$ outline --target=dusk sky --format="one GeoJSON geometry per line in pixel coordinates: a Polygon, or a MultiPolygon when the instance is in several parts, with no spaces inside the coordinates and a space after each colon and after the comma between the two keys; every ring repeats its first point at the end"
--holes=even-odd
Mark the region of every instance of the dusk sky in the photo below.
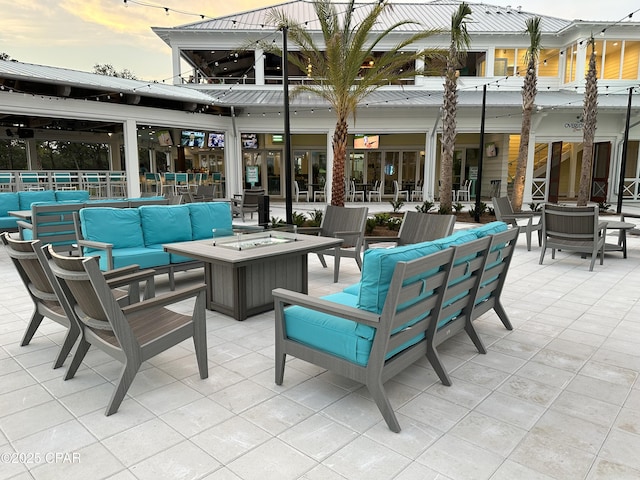
{"type": "MultiPolygon", "coordinates": [[[[3,13],[0,34],[0,51],[8,54],[12,58],[23,62],[68,68],[92,72],[94,63],[111,64],[118,70],[128,69],[141,79],[171,82],[171,64],[170,49],[151,30],[151,26],[172,27],[200,20],[199,14],[217,17],[282,3],[274,0],[236,0],[228,1],[180,0],[127,2],[128,6],[121,0],[0,0],[0,9],[3,13]],[[168,16],[163,7],[169,8],[168,16]]],[[[555,0],[495,0],[484,2],[493,5],[520,7],[525,11],[569,19],[620,21],[640,8],[637,0],[566,0],[562,2],[555,0]]],[[[632,19],[640,22],[640,11],[632,19]]]]}

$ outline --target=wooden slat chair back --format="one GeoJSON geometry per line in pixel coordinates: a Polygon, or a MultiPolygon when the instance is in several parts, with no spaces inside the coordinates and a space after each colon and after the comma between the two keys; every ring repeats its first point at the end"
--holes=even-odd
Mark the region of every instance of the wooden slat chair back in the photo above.
{"type": "Polygon", "coordinates": [[[538,244],[542,246],[542,223],[540,219],[540,212],[514,212],[508,196],[502,197],[493,197],[492,201],[497,221],[502,221],[515,227],[520,227],[520,232],[526,234],[527,250],[531,251],[531,243],[532,233],[537,231],[538,237],[538,244]],[[520,225],[518,222],[520,219],[520,225]]]}
{"type": "Polygon", "coordinates": [[[258,211],[259,199],[265,195],[265,189],[248,189],[243,191],[242,197],[232,205],[233,214],[241,217],[243,222],[245,219],[245,214],[250,213],[251,218],[253,218],[253,214],[258,211]]]}
{"type": "Polygon", "coordinates": [[[446,237],[452,234],[456,220],[456,215],[427,214],[415,211],[407,211],[404,215],[397,237],[389,236],[367,236],[364,240],[364,250],[368,249],[370,244],[386,242],[394,242],[399,246],[424,242],[446,237]]]}
{"type": "Polygon", "coordinates": [[[193,338],[200,377],[204,379],[208,376],[205,313],[205,288],[204,284],[152,298],[123,307],[118,304],[105,280],[95,257],[65,257],[57,254],[49,247],[48,252],[51,268],[81,328],[82,335],[65,379],[73,378],[91,345],[95,346],[124,364],[120,377],[105,411],[107,416],[117,411],[142,363],[147,360],[188,338],[193,338]],[[169,310],[164,306],[195,297],[193,315],[185,315],[169,310]]]}
{"type": "Polygon", "coordinates": [[[428,354],[429,347],[426,338],[426,332],[437,322],[450,272],[455,249],[447,249],[409,262],[398,262],[395,268],[388,293],[382,311],[378,314],[335,303],[330,301],[283,289],[277,289],[273,291],[275,301],[276,355],[275,382],[279,385],[283,384],[286,355],[291,355],[366,385],[389,428],[396,433],[401,429],[384,387],[385,382],[428,354]],[[285,321],[285,307],[288,303],[298,305],[339,317],[375,329],[369,357],[366,365],[361,365],[289,338],[285,321]]]}
{"type": "Polygon", "coordinates": [[[513,327],[503,306],[501,300],[501,295],[516,245],[519,232],[519,226],[506,231],[493,235],[491,244],[489,250],[485,267],[475,301],[472,318],[473,321],[490,310],[493,309],[507,330],[512,330],[513,327]]]}
{"type": "Polygon", "coordinates": [[[596,257],[600,255],[600,265],[603,265],[606,235],[606,222],[600,222],[598,218],[598,205],[578,207],[574,206],[565,206],[546,204],[542,208],[542,249],[539,264],[543,263],[544,256],[547,248],[552,248],[552,259],[555,259],[555,253],[556,249],[591,255],[590,272],[594,266],[596,257]]]}
{"type": "Polygon", "coordinates": [[[331,249],[321,251],[317,253],[319,259],[324,268],[328,268],[324,256],[326,255],[334,257],[334,282],[338,282],[339,274],[340,261],[342,257],[350,258],[354,258],[360,270],[362,270],[362,262],[361,253],[364,240],[364,235],[368,211],[368,207],[359,207],[355,208],[327,205],[319,230],[313,227],[297,229],[302,233],[314,231],[321,236],[337,238],[342,238],[344,241],[342,245],[331,249]]]}
{"type": "Polygon", "coordinates": [[[76,236],[73,221],[73,215],[86,205],[83,203],[68,204],[40,205],[34,203],[31,207],[31,222],[18,221],[18,226],[21,238],[27,240],[40,240],[45,244],[52,243],[56,250],[60,250],[72,252],[76,250],[76,236]]]}
{"type": "Polygon", "coordinates": [[[485,237],[480,239],[455,246],[455,251],[453,263],[438,322],[431,325],[427,335],[429,346],[427,357],[443,384],[448,386],[452,384],[450,377],[439,357],[437,347],[464,329],[472,341],[479,353],[486,354],[486,349],[475,329],[472,322],[472,313],[484,270],[491,241],[491,237],[485,237]]]}
{"type": "Polygon", "coordinates": [[[43,242],[37,241],[22,241],[13,238],[5,231],[1,236],[7,253],[12,260],[34,304],[34,310],[30,321],[21,341],[21,347],[29,344],[45,316],[68,329],[62,345],[54,361],[53,368],[59,368],[64,362],[80,333],[79,326],[74,322],[70,322],[38,258],[37,252],[43,242]]]}

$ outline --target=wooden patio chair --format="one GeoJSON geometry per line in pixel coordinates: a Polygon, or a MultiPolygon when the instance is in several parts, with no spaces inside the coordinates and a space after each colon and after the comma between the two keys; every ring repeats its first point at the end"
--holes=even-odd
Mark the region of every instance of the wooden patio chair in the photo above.
{"type": "Polygon", "coordinates": [[[245,214],[250,213],[252,220],[254,212],[258,212],[260,197],[265,195],[265,189],[251,189],[249,190],[244,190],[240,198],[234,198],[232,202],[232,215],[241,217],[243,222],[245,221],[245,214]]]}
{"type": "Polygon", "coordinates": [[[492,201],[497,221],[502,221],[515,227],[520,227],[520,233],[524,232],[526,234],[527,250],[531,251],[531,242],[532,232],[538,231],[538,240],[539,246],[542,245],[542,224],[539,219],[542,212],[514,212],[508,196],[502,197],[493,197],[492,201]],[[533,221],[538,218],[537,222],[533,221]]]}
{"type": "Polygon", "coordinates": [[[456,215],[449,215],[427,214],[415,211],[407,211],[405,214],[397,236],[366,236],[364,239],[364,250],[368,249],[370,244],[379,243],[393,242],[398,246],[423,242],[445,237],[452,233],[456,220],[456,215]]]}
{"type": "Polygon", "coordinates": [[[208,377],[205,302],[205,285],[201,284],[122,307],[116,301],[106,282],[95,257],[66,257],[56,254],[52,249],[47,247],[50,266],[81,330],[81,338],[64,380],[73,378],[91,345],[97,347],[123,364],[121,374],[104,414],[108,416],[117,411],[142,363],[189,338],[193,338],[200,377],[204,379],[208,377]],[[195,301],[192,315],[183,315],[164,307],[194,297],[195,301]]]}
{"type": "Polygon", "coordinates": [[[563,206],[547,204],[542,206],[542,249],[539,264],[543,263],[544,256],[547,248],[552,248],[552,259],[555,259],[555,253],[556,249],[564,251],[577,252],[584,255],[591,254],[591,261],[589,271],[593,270],[596,257],[600,254],[600,265],[603,265],[607,223],[598,221],[598,205],[580,207],[574,206],[563,206]]]}
{"type": "Polygon", "coordinates": [[[304,227],[296,229],[299,233],[316,234],[326,237],[342,238],[344,242],[341,246],[326,250],[317,253],[319,259],[325,269],[327,266],[324,255],[334,256],[334,282],[338,282],[340,261],[342,257],[354,258],[360,270],[362,269],[362,264],[361,253],[368,211],[368,207],[363,207],[351,208],[328,205],[323,215],[320,227],[304,227]]]}
{"type": "MultiPolygon", "coordinates": [[[[34,304],[34,310],[30,321],[21,341],[21,346],[28,345],[45,317],[67,328],[67,332],[59,352],[54,361],[53,368],[59,368],[64,362],[80,334],[80,328],[77,322],[69,320],[68,309],[48,267],[44,254],[41,249],[43,244],[40,240],[30,241],[17,240],[11,237],[8,233],[4,232],[1,237],[6,249],[7,253],[12,260],[34,304]]],[[[120,289],[114,290],[119,302],[125,305],[139,301],[140,297],[139,281],[146,281],[145,296],[153,296],[154,288],[154,279],[152,271],[141,272],[136,265],[106,272],[105,277],[110,288],[129,286],[128,291],[120,289]]]]}

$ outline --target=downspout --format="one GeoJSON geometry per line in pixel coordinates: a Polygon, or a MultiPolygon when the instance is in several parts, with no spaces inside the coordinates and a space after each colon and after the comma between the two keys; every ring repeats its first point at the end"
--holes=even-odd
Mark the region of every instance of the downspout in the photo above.
{"type": "Polygon", "coordinates": [[[242,162],[240,137],[236,121],[235,106],[230,107],[233,134],[235,138],[235,142],[233,142],[234,148],[235,151],[230,152],[225,161],[230,172],[229,178],[225,175],[226,190],[229,198],[233,198],[233,194],[242,192],[241,182],[242,178],[241,171],[241,167],[242,162]],[[241,161],[232,161],[231,158],[239,158],[241,161]],[[233,185],[232,189],[229,188],[233,185]]]}

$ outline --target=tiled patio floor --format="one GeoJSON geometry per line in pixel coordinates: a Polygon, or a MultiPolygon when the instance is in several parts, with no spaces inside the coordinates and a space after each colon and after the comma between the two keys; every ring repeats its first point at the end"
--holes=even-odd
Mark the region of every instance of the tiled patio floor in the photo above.
{"type": "MultiPolygon", "coordinates": [[[[238,480],[473,479],[640,479],[640,237],[629,237],[629,259],[617,253],[608,256],[589,273],[588,262],[577,255],[559,252],[554,262],[548,253],[543,266],[538,265],[539,247],[527,252],[521,236],[502,299],[515,329],[509,333],[492,312],[477,320],[477,327],[489,351],[480,356],[462,332],[439,349],[455,382],[450,388],[442,385],[425,359],[386,384],[403,430],[398,435],[390,432],[364,387],[298,360],[289,358],[283,387],[274,384],[272,311],[241,322],[208,311],[209,379],[199,380],[191,342],[185,342],[144,365],[117,414],[107,418],[103,413],[120,365],[93,349],[74,379],[63,382],[64,369],[50,369],[63,335],[60,327],[46,319],[29,347],[18,346],[33,306],[2,246],[0,252],[0,479],[179,479],[238,480]]],[[[332,269],[323,270],[316,256],[309,256],[310,291],[318,295],[334,292],[360,279],[354,261],[343,259],[339,284],[332,284],[332,269]]],[[[197,280],[198,272],[177,275],[182,284],[197,280]]],[[[284,217],[282,206],[272,206],[272,215],[284,217]]],[[[166,287],[165,279],[158,277],[159,288],[166,287]]],[[[295,205],[297,211],[314,205],[295,205]]]]}

